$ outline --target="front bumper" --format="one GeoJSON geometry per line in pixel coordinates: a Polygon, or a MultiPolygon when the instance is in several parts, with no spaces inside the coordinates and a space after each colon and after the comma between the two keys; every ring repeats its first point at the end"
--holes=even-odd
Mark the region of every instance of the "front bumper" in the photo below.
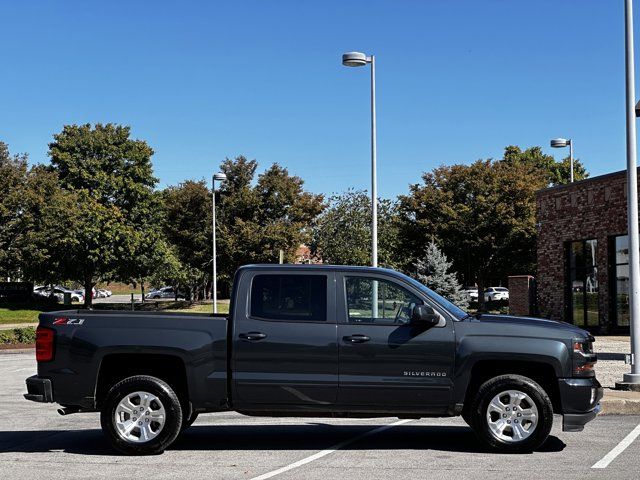
{"type": "Polygon", "coordinates": [[[562,378],[558,380],[561,406],[563,417],[563,431],[575,432],[583,430],[585,424],[594,419],[600,411],[600,406],[599,402],[603,396],[603,389],[594,376],[590,378],[562,378]]]}
{"type": "Polygon", "coordinates": [[[26,378],[26,384],[28,393],[24,395],[25,399],[36,402],[51,403],[53,402],[53,394],[51,380],[46,378],[41,378],[36,375],[26,378]]]}

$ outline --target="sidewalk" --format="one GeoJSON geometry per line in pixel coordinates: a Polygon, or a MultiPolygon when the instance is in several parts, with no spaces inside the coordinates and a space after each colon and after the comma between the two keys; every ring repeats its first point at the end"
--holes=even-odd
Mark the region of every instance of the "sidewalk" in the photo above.
{"type": "Polygon", "coordinates": [[[602,408],[601,415],[640,415],[640,392],[622,391],[605,388],[604,392],[604,396],[600,403],[602,408]]]}
{"type": "Polygon", "coordinates": [[[26,323],[6,324],[0,324],[0,330],[10,330],[16,328],[34,327],[34,328],[38,326],[38,325],[37,321],[33,323],[26,323]]]}

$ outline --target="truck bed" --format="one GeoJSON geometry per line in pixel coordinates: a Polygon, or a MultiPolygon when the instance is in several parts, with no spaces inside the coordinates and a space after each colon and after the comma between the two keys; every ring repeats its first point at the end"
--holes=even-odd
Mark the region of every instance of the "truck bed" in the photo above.
{"type": "MultiPolygon", "coordinates": [[[[219,410],[226,406],[228,365],[227,360],[227,316],[222,314],[160,312],[98,311],[94,310],[67,310],[39,314],[39,325],[55,330],[56,354],[52,362],[38,362],[38,376],[55,379],[56,390],[53,395],[57,403],[81,406],[84,410],[97,408],[95,400],[97,391],[101,388],[97,381],[100,370],[110,362],[110,357],[126,355],[135,363],[136,355],[145,354],[147,359],[172,357],[185,370],[189,397],[194,407],[203,410],[219,410]]],[[[128,368],[126,363],[118,368],[128,368]]]]}

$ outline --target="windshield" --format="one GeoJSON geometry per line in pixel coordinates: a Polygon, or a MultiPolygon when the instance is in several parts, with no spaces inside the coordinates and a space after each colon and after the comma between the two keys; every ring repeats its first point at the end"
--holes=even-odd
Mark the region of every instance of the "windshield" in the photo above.
{"type": "Polygon", "coordinates": [[[468,316],[468,313],[463,310],[454,304],[452,302],[433,291],[421,283],[410,277],[406,276],[405,277],[408,281],[426,295],[445,309],[457,319],[461,320],[468,316]]]}
{"type": "Polygon", "coordinates": [[[502,292],[507,292],[508,290],[507,288],[503,287],[498,287],[494,288],[495,291],[502,292]]]}

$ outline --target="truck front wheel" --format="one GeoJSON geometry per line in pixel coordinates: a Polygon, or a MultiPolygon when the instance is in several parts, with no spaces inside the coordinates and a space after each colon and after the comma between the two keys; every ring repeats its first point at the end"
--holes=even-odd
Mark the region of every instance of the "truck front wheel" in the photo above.
{"type": "Polygon", "coordinates": [[[471,424],[481,441],[492,450],[514,453],[530,452],[543,444],[550,433],[553,421],[553,411],[552,404],[546,392],[535,382],[529,378],[518,375],[502,375],[489,380],[480,387],[473,401],[470,412],[471,424]]]}
{"type": "Polygon", "coordinates": [[[133,455],[161,454],[176,438],[180,432],[182,423],[182,409],[179,399],[171,387],[163,381],[157,378],[149,376],[132,376],[119,382],[112,387],[106,397],[101,412],[101,424],[103,431],[114,448],[123,453],[133,455]]]}

